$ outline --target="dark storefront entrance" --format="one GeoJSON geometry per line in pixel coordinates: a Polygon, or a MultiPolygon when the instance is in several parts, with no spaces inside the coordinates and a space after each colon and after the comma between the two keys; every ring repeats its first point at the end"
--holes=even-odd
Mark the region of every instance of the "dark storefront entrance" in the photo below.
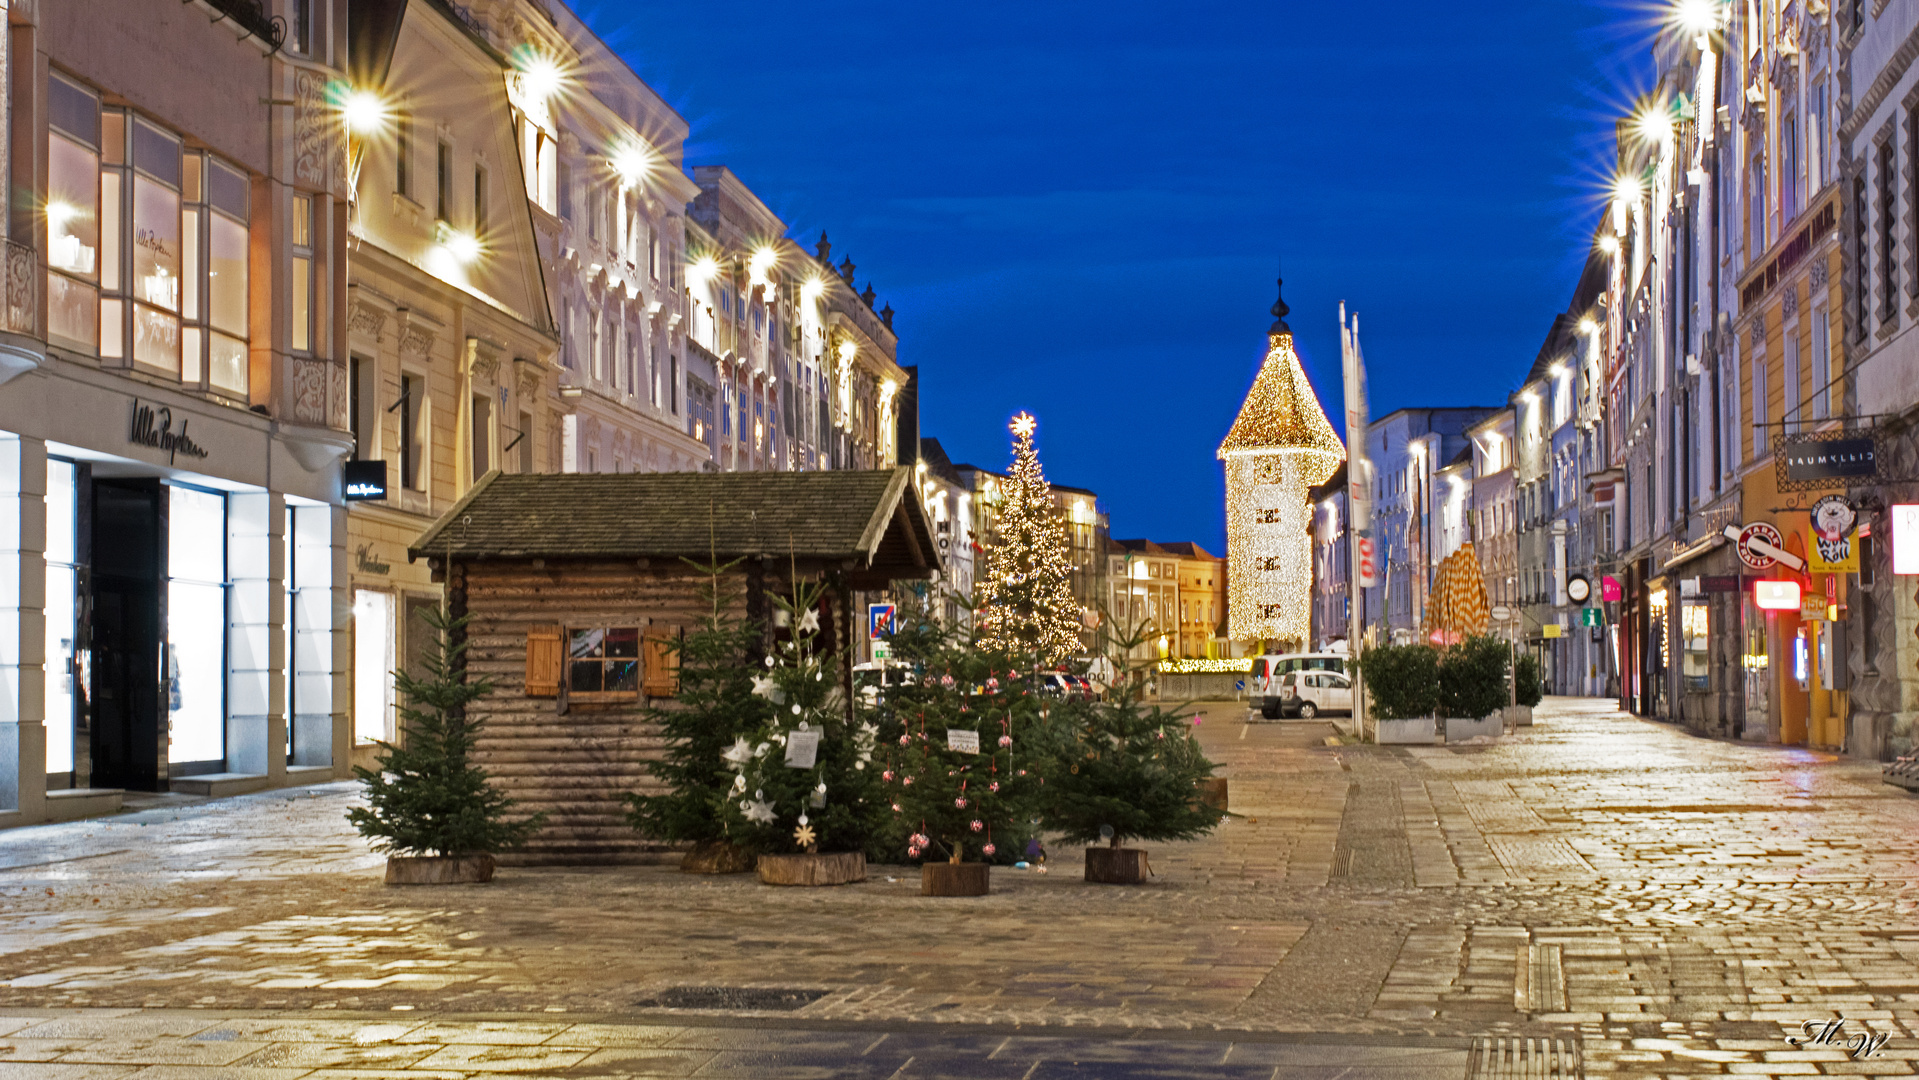
{"type": "Polygon", "coordinates": [[[88,697],[91,786],[146,791],[166,789],[165,713],[160,693],[166,527],[164,489],[158,479],[98,479],[82,485],[81,562],[90,567],[91,601],[89,614],[91,657],[88,697]]]}

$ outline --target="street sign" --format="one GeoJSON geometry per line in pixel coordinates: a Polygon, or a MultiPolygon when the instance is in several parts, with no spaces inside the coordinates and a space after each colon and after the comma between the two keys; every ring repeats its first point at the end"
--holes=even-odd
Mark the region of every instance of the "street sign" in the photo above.
{"type": "Polygon", "coordinates": [[[891,660],[890,642],[883,640],[874,640],[871,647],[872,657],[875,661],[891,660]]]}
{"type": "Polygon", "coordinates": [[[1496,622],[1505,622],[1510,620],[1513,616],[1512,609],[1504,605],[1496,605],[1490,611],[1490,618],[1496,622]]]}
{"type": "Polygon", "coordinates": [[[868,617],[869,639],[876,641],[893,633],[895,629],[895,620],[897,612],[897,605],[892,603],[869,603],[868,617]]]}
{"type": "Polygon", "coordinates": [[[1604,624],[1601,609],[1588,607],[1581,610],[1581,626],[1598,628],[1604,624]]]}

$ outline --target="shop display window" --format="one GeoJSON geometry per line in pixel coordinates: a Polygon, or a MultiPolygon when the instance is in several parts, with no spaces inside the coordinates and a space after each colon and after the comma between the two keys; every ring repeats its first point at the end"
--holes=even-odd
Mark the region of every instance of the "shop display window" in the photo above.
{"type": "Polygon", "coordinates": [[[1710,662],[1709,643],[1710,609],[1706,601],[1701,600],[1683,603],[1681,610],[1682,675],[1684,689],[1688,692],[1706,692],[1710,690],[1710,662]]]}
{"type": "Polygon", "coordinates": [[[74,770],[76,601],[77,597],[76,492],[76,466],[70,461],[49,458],[47,492],[45,636],[47,682],[45,716],[46,772],[53,774],[70,774],[74,770]]]}
{"type": "Polygon", "coordinates": [[[168,562],[166,690],[170,735],[169,759],[174,765],[225,760],[226,534],[226,497],[220,493],[175,485],[168,488],[168,562]]]}

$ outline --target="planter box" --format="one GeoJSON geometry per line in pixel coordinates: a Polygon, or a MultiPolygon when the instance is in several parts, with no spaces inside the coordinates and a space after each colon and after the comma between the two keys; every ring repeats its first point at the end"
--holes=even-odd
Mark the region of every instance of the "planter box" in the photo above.
{"type": "Polygon", "coordinates": [[[865,880],[865,858],[862,852],[851,853],[760,855],[757,865],[759,879],[763,884],[797,886],[826,886],[841,885],[865,880]]]}
{"type": "Polygon", "coordinates": [[[1509,723],[1516,727],[1533,726],[1533,707],[1523,705],[1507,706],[1506,711],[1509,723]]]}
{"type": "Polygon", "coordinates": [[[1228,810],[1228,779],[1223,777],[1213,777],[1197,780],[1197,798],[1199,802],[1223,813],[1228,810]]]}
{"type": "Polygon", "coordinates": [[[495,860],[492,854],[477,854],[464,856],[390,856],[387,861],[385,883],[391,885],[440,885],[490,882],[494,874],[495,860]]]}
{"type": "Polygon", "coordinates": [[[1477,737],[1499,738],[1504,732],[1504,718],[1498,712],[1487,717],[1477,719],[1451,717],[1444,719],[1447,744],[1462,742],[1477,737]]]}
{"type": "Polygon", "coordinates": [[[719,874],[742,873],[754,869],[756,856],[730,842],[721,839],[697,842],[682,859],[680,870],[686,873],[719,874]]]}
{"type": "Polygon", "coordinates": [[[1407,745],[1430,744],[1437,742],[1437,732],[1435,719],[1423,718],[1392,720],[1383,719],[1376,721],[1376,742],[1380,745],[1407,745]]]}
{"type": "Polygon", "coordinates": [[[922,896],[952,897],[989,895],[990,890],[990,863],[927,863],[922,866],[922,896]]]}
{"type": "Polygon", "coordinates": [[[1143,849],[1100,847],[1090,847],[1085,850],[1086,857],[1085,880],[1092,883],[1137,884],[1144,882],[1148,873],[1147,854],[1143,849]]]}

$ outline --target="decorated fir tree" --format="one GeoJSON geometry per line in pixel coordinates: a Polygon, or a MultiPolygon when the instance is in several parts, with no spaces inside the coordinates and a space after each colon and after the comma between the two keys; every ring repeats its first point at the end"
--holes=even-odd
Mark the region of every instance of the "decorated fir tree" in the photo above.
{"type": "Polygon", "coordinates": [[[888,718],[880,753],[885,798],[896,826],[891,831],[908,859],[1010,861],[1036,833],[1044,780],[1037,763],[1030,760],[1051,701],[1033,694],[1018,671],[1031,666],[977,647],[958,632],[925,620],[905,623],[892,639],[895,656],[915,667],[916,679],[888,694],[888,718]]]}
{"type": "Polygon", "coordinates": [[[467,706],[493,690],[489,679],[466,679],[464,656],[468,643],[455,640],[467,619],[448,620],[437,608],[421,616],[433,632],[420,658],[425,677],[417,677],[403,669],[394,672],[403,738],[396,744],[379,742],[378,769],[355,767],[355,775],[364,783],[367,806],[348,810],[348,821],[378,849],[399,856],[460,856],[496,853],[521,846],[545,820],[544,812],[509,822],[515,802],[489,785],[487,773],[471,759],[481,724],[467,715],[467,706]]]}
{"type": "Polygon", "coordinates": [[[724,577],[734,564],[694,565],[709,577],[701,592],[709,610],[697,627],[669,646],[677,652],[678,692],[671,707],[648,709],[648,719],[658,724],[669,743],[662,757],[648,763],[649,773],[667,787],[661,794],[627,794],[629,823],[651,838],[696,844],[696,857],[687,864],[704,869],[751,869],[750,856],[729,853],[729,820],[724,811],[735,775],[723,755],[743,733],[761,727],[770,713],[770,703],[754,692],[754,666],[761,641],[761,628],[728,613],[735,595],[727,590],[724,577]]]}
{"type": "Polygon", "coordinates": [[[759,724],[744,730],[721,755],[732,776],[720,809],[728,834],[741,844],[759,853],[861,852],[880,824],[878,768],[872,766],[878,727],[866,718],[848,715],[848,702],[836,677],[842,657],[819,651],[821,585],[800,582],[792,600],[776,598],[793,633],[750,674],[752,694],[766,705],[759,724]]]}
{"type": "Polygon", "coordinates": [[[1034,446],[1035,418],[1022,412],[1011,424],[1014,440],[1014,465],[1001,485],[1002,500],[996,509],[994,532],[975,589],[975,618],[978,645],[984,650],[1017,656],[1033,655],[1045,666],[1057,665],[1080,650],[1083,616],[1071,590],[1071,568],[1065,526],[1053,501],[1034,446]]]}

